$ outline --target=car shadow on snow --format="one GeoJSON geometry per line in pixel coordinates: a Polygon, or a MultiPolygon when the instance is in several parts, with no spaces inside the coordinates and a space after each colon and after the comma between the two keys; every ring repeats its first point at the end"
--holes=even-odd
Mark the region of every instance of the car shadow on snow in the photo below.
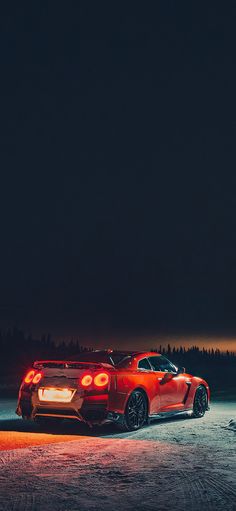
{"type": "MultiPolygon", "coordinates": [[[[97,437],[133,434],[136,432],[123,432],[117,428],[114,424],[108,423],[101,425],[95,425],[91,428],[86,424],[69,420],[51,420],[51,423],[46,425],[39,424],[31,420],[24,420],[20,418],[13,419],[0,419],[0,431],[18,432],[27,433],[45,433],[59,435],[65,435],[86,436],[97,437]]],[[[164,423],[179,422],[179,421],[188,420],[185,416],[181,416],[154,420],[148,425],[144,426],[144,428],[151,428],[159,424],[160,426],[164,423]]]]}

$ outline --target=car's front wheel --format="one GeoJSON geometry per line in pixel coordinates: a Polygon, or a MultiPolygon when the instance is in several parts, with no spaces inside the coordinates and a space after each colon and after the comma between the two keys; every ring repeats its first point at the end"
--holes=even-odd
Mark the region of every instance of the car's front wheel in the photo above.
{"type": "Polygon", "coordinates": [[[122,425],[122,429],[128,431],[138,430],[138,429],[142,428],[147,421],[148,416],[148,412],[147,399],[144,393],[140,389],[132,392],[128,400],[125,411],[123,424],[122,425]]]}
{"type": "Polygon", "coordinates": [[[208,405],[208,399],[207,392],[204,386],[201,385],[196,389],[193,406],[193,412],[192,417],[195,418],[199,418],[203,417],[207,409],[208,405]]]}

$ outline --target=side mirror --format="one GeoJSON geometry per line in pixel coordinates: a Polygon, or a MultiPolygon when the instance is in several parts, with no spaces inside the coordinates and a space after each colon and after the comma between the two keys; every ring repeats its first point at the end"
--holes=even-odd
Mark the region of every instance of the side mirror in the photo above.
{"type": "Polygon", "coordinates": [[[185,367],[179,367],[177,373],[178,374],[182,374],[186,372],[186,371],[185,367]]]}
{"type": "Polygon", "coordinates": [[[166,372],[161,381],[160,380],[160,384],[164,384],[170,381],[174,376],[174,374],[172,373],[166,372]]]}

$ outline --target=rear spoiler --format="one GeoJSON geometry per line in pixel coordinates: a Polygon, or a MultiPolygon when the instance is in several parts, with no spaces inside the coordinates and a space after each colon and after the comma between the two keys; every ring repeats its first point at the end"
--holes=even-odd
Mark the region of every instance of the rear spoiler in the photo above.
{"type": "Polygon", "coordinates": [[[94,369],[94,370],[105,367],[109,369],[113,367],[112,365],[106,363],[86,362],[82,362],[78,361],[78,362],[73,361],[47,360],[44,360],[40,361],[35,361],[33,364],[33,368],[37,369],[48,368],[72,369],[94,369]]]}

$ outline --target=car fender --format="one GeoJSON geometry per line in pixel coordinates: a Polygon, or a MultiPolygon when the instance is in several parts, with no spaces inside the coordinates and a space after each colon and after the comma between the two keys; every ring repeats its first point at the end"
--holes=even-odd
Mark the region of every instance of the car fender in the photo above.
{"type": "Polygon", "coordinates": [[[124,413],[126,406],[128,400],[132,392],[137,389],[141,389],[147,397],[148,407],[148,411],[150,407],[150,395],[149,391],[148,386],[145,381],[145,376],[148,377],[142,373],[138,373],[135,371],[127,371],[125,372],[118,372],[116,380],[116,390],[114,389],[109,395],[109,410],[118,412],[119,413],[124,413]]]}
{"type": "Polygon", "coordinates": [[[199,377],[192,376],[191,379],[191,384],[190,389],[186,403],[186,407],[190,409],[193,405],[196,389],[201,385],[203,385],[205,388],[207,392],[208,400],[208,404],[210,400],[210,392],[208,383],[203,379],[199,377]]]}

